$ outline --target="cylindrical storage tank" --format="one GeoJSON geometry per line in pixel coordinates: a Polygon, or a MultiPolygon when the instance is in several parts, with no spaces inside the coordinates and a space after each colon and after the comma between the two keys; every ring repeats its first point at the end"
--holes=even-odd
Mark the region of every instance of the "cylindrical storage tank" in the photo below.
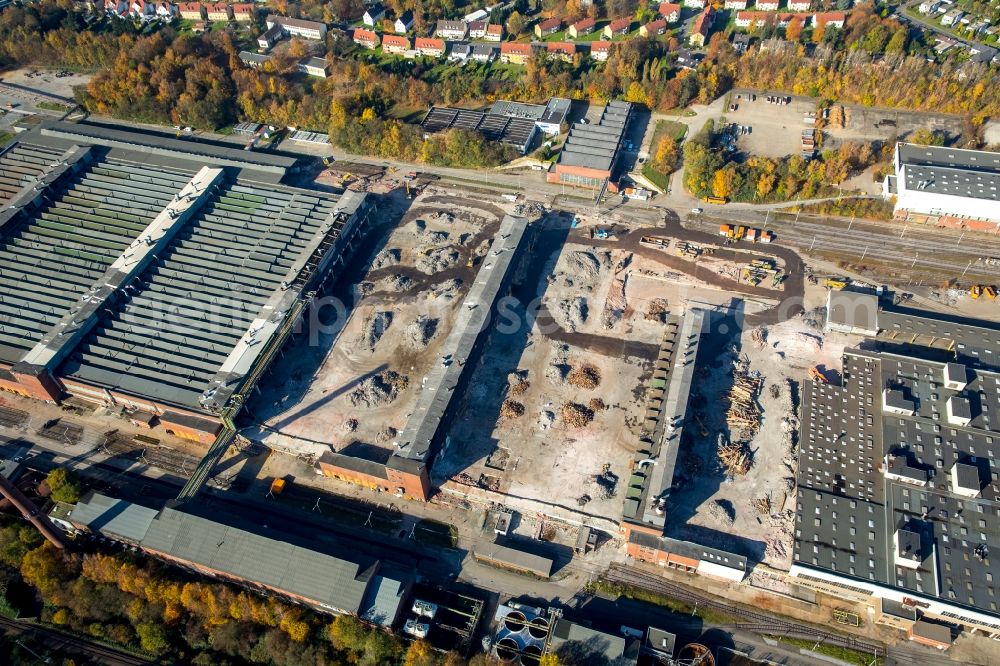
{"type": "Polygon", "coordinates": [[[531,637],[540,640],[544,639],[548,633],[549,629],[549,623],[545,618],[537,617],[532,619],[528,626],[528,631],[531,637]]]}
{"type": "Polygon", "coordinates": [[[503,621],[506,628],[510,631],[515,633],[521,631],[524,627],[526,623],[526,616],[519,611],[512,611],[507,615],[505,616],[503,621]]]}
{"type": "Polygon", "coordinates": [[[525,666],[537,666],[540,662],[541,652],[541,648],[535,645],[528,645],[523,651],[521,657],[521,663],[525,666]]]}
{"type": "Polygon", "coordinates": [[[708,648],[702,644],[692,643],[683,647],[678,655],[678,660],[691,666],[715,666],[714,657],[708,648]]]}
{"type": "Polygon", "coordinates": [[[496,650],[497,656],[500,660],[510,664],[516,661],[519,649],[517,642],[511,638],[505,637],[497,642],[496,650]]]}

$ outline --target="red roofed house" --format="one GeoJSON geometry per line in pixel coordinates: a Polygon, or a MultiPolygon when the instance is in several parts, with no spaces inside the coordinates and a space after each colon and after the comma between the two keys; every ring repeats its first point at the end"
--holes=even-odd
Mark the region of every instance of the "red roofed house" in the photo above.
{"type": "Polygon", "coordinates": [[[569,37],[576,39],[580,37],[591,33],[595,30],[596,24],[596,19],[588,18],[573,24],[568,28],[567,33],[569,37]]]}
{"type": "Polygon", "coordinates": [[[353,42],[368,49],[373,49],[377,48],[380,42],[379,35],[373,31],[359,28],[355,28],[353,35],[353,42]]]}
{"type": "Polygon", "coordinates": [[[571,63],[576,52],[576,46],[571,42],[549,42],[547,45],[547,52],[550,57],[557,58],[571,63]]]}
{"type": "Polygon", "coordinates": [[[562,20],[558,18],[550,18],[535,25],[535,29],[534,30],[536,37],[541,38],[558,32],[562,26],[562,20]]]}
{"type": "Polygon", "coordinates": [[[409,39],[405,36],[391,35],[385,35],[382,40],[383,51],[387,53],[400,55],[403,54],[411,48],[409,39]]]}
{"type": "Polygon", "coordinates": [[[602,62],[607,60],[611,46],[611,42],[607,41],[595,41],[591,43],[591,59],[602,62]]]}
{"type": "Polygon", "coordinates": [[[617,36],[624,36],[629,32],[631,25],[631,19],[626,17],[626,18],[617,19],[612,21],[604,28],[603,35],[606,38],[610,40],[617,36]]]}
{"type": "Polygon", "coordinates": [[[658,13],[669,23],[675,23],[680,20],[681,8],[680,4],[670,3],[660,3],[658,7],[658,13]]]}
{"type": "Polygon", "coordinates": [[[641,36],[646,37],[655,36],[664,34],[667,28],[667,22],[665,18],[660,18],[640,27],[639,32],[641,36]]]}
{"type": "Polygon", "coordinates": [[[179,4],[179,13],[181,18],[185,19],[198,21],[202,19],[202,5],[198,2],[193,2],[189,3],[183,3],[179,4]]]}
{"type": "Polygon", "coordinates": [[[689,44],[698,47],[704,47],[705,44],[715,18],[715,12],[710,5],[697,17],[692,27],[689,37],[689,44]]]}
{"type": "Polygon", "coordinates": [[[788,0],[787,7],[790,11],[797,12],[808,12],[812,8],[812,4],[811,0],[788,0]]]}
{"type": "Polygon", "coordinates": [[[135,18],[150,19],[154,14],[155,9],[153,2],[147,2],[144,0],[132,0],[130,7],[130,12],[135,18]]]}
{"type": "Polygon", "coordinates": [[[220,2],[206,5],[206,13],[208,21],[225,22],[230,20],[228,5],[220,2]]]}
{"type": "Polygon", "coordinates": [[[532,48],[530,43],[524,43],[504,42],[501,46],[501,61],[504,63],[525,64],[532,54],[532,48]]]}
{"type": "Polygon", "coordinates": [[[488,24],[484,38],[486,41],[499,42],[503,39],[503,28],[502,24],[488,24]]]}
{"type": "Polygon", "coordinates": [[[777,11],[780,6],[779,0],[757,0],[755,4],[755,9],[762,11],[777,11]]]}
{"type": "Polygon", "coordinates": [[[818,12],[813,17],[813,27],[826,26],[833,26],[837,28],[843,28],[846,18],[846,14],[843,12],[818,12]]]}
{"type": "Polygon", "coordinates": [[[234,20],[238,22],[249,22],[254,20],[255,8],[254,4],[250,3],[242,3],[238,4],[233,4],[232,8],[234,20]]]}
{"type": "Polygon", "coordinates": [[[422,56],[437,57],[442,57],[445,53],[446,45],[444,40],[437,38],[431,38],[417,37],[414,42],[414,47],[418,54],[422,56]]]}

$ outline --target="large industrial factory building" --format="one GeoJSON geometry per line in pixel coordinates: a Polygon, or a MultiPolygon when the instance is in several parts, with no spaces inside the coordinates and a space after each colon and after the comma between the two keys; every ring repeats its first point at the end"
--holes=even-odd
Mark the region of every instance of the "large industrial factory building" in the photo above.
{"type": "Polygon", "coordinates": [[[51,122],[24,134],[0,156],[0,389],[47,401],[59,401],[69,396],[147,414],[172,434],[208,443],[221,431],[227,408],[240,403],[284,342],[300,312],[325,281],[336,278],[372,208],[363,193],[337,195],[282,185],[297,169],[296,159],[99,126],[51,122]]]}

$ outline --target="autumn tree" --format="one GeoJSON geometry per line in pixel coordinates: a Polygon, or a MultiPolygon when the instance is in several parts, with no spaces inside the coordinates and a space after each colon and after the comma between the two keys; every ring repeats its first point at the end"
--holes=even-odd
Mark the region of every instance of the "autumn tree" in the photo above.
{"type": "Polygon", "coordinates": [[[419,639],[412,642],[407,650],[405,657],[404,666],[436,666],[437,660],[433,649],[430,644],[425,640],[419,639]]]}
{"type": "Polygon", "coordinates": [[[46,478],[46,482],[51,492],[51,496],[54,500],[67,503],[74,504],[80,500],[82,488],[75,476],[70,471],[63,467],[57,467],[50,472],[46,478]]]}

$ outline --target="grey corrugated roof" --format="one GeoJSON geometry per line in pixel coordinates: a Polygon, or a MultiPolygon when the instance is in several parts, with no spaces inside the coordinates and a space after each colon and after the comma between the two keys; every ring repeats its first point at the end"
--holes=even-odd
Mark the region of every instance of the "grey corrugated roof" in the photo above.
{"type": "Polygon", "coordinates": [[[317,605],[334,610],[356,613],[360,610],[368,585],[359,564],[232,527],[173,509],[164,509],[151,524],[141,543],[142,547],[188,562],[213,569],[235,577],[258,583],[305,598],[317,605]]]}
{"type": "Polygon", "coordinates": [[[611,171],[615,165],[632,107],[630,103],[613,100],[606,106],[598,123],[594,124],[575,123],[571,129],[558,160],[557,165],[586,167],[598,170],[611,171]]]}
{"type": "Polygon", "coordinates": [[[1000,152],[983,151],[900,143],[897,148],[905,187],[909,190],[931,192],[941,194],[1000,201],[1000,152]]]}
{"type": "Polygon", "coordinates": [[[505,567],[530,572],[542,577],[547,578],[551,575],[553,564],[551,559],[506,546],[495,543],[476,546],[473,552],[473,557],[505,567]]]}
{"type": "Polygon", "coordinates": [[[359,613],[359,617],[370,622],[388,627],[394,620],[399,611],[399,607],[406,589],[403,576],[399,575],[390,578],[379,574],[373,577],[363,601],[359,613]]]}
{"type": "Polygon", "coordinates": [[[570,650],[575,661],[585,660],[589,663],[600,663],[606,666],[617,666],[623,664],[626,645],[625,637],[600,631],[571,621],[564,618],[559,618],[552,630],[549,643],[549,651],[558,654],[563,649],[570,650]],[[574,645],[564,648],[568,642],[574,645]]]}
{"type": "Polygon", "coordinates": [[[157,512],[155,510],[90,491],[70,511],[69,518],[72,522],[94,532],[98,532],[136,542],[141,541],[146,533],[157,512]]]}

